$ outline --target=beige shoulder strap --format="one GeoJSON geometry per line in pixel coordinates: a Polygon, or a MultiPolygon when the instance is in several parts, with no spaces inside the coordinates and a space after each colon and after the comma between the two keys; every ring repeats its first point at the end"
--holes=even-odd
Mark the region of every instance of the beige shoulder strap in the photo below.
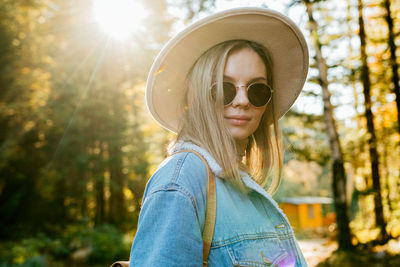
{"type": "Polygon", "coordinates": [[[129,267],[129,261],[117,261],[119,262],[115,262],[109,267],[129,267]]]}
{"type": "Polygon", "coordinates": [[[193,150],[183,150],[178,152],[185,152],[189,151],[195,154],[202,160],[205,165],[207,169],[207,192],[206,207],[205,224],[202,236],[203,238],[203,266],[208,266],[208,256],[210,251],[214,230],[215,226],[216,210],[216,187],[214,174],[209,167],[207,162],[202,155],[197,152],[193,150]]]}

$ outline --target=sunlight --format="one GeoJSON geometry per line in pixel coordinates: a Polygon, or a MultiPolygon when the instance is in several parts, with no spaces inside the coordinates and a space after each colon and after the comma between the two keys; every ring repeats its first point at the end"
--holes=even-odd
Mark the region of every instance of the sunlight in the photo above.
{"type": "Polygon", "coordinates": [[[136,0],[93,0],[93,13],[94,17],[99,24],[102,30],[108,34],[112,37],[119,40],[126,40],[129,36],[135,32],[140,28],[142,21],[147,14],[142,5],[136,0]]]}

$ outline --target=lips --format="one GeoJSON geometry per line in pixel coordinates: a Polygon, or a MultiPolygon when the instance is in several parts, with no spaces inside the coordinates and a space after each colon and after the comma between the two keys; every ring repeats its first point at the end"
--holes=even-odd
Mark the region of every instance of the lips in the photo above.
{"type": "Polygon", "coordinates": [[[251,119],[249,116],[243,115],[233,115],[229,116],[225,116],[225,120],[226,119],[232,124],[238,126],[246,125],[251,119]]]}

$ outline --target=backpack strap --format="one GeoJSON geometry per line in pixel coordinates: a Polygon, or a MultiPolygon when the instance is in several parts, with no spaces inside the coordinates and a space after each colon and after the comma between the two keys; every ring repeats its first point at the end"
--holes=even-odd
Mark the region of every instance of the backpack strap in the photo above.
{"type": "Polygon", "coordinates": [[[207,169],[207,192],[206,205],[205,224],[204,229],[202,234],[203,242],[203,265],[204,267],[208,266],[208,257],[210,250],[215,227],[216,209],[216,186],[214,173],[211,170],[207,162],[202,155],[197,152],[193,150],[182,150],[176,153],[185,152],[191,152],[197,155],[203,162],[207,169]]]}
{"type": "Polygon", "coordinates": [[[129,261],[117,261],[119,262],[115,262],[109,267],[129,267],[129,261]]]}

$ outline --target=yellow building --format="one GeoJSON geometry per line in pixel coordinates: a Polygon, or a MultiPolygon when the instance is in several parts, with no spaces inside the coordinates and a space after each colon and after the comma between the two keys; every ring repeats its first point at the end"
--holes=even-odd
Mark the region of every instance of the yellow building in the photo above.
{"type": "Polygon", "coordinates": [[[331,198],[319,197],[291,197],[289,198],[284,198],[280,199],[279,204],[281,208],[287,216],[291,224],[295,230],[314,230],[324,228],[328,226],[335,221],[335,214],[332,207],[333,200],[331,198]]]}

